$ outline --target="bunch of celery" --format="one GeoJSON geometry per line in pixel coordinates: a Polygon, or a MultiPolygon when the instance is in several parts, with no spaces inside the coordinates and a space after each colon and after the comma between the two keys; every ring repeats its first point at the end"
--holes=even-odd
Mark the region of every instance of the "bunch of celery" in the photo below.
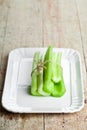
{"type": "Polygon", "coordinates": [[[59,53],[53,52],[53,47],[51,46],[49,46],[44,57],[44,61],[42,56],[40,56],[40,52],[36,52],[34,55],[33,63],[32,68],[32,72],[31,77],[32,75],[31,90],[31,94],[35,96],[48,96],[50,95],[56,97],[60,97],[64,95],[66,91],[66,90],[63,77],[63,71],[61,65],[61,60],[62,54],[60,51],[59,53]]]}

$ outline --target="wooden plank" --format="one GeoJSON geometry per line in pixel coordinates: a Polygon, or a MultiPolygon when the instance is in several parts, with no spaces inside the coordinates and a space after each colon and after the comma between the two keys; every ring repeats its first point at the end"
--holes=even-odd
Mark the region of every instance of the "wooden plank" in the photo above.
{"type": "Polygon", "coordinates": [[[77,130],[83,130],[81,129],[86,130],[87,128],[87,101],[86,103],[82,111],[81,111],[76,114],[77,122],[76,121],[77,125],[77,130]]]}
{"type": "Polygon", "coordinates": [[[3,37],[1,37],[0,40],[0,70],[1,68],[2,55],[3,45],[3,37]]]}
{"type": "Polygon", "coordinates": [[[82,37],[83,46],[84,52],[85,57],[87,57],[87,0],[76,0],[78,12],[80,24],[82,37]]]}
{"type": "Polygon", "coordinates": [[[3,77],[1,69],[2,64],[1,66],[2,62],[2,58],[3,46],[4,46],[3,43],[6,32],[7,21],[8,17],[9,4],[9,0],[0,0],[0,91],[3,85],[3,77]]]}
{"type": "Polygon", "coordinates": [[[76,118],[76,114],[72,114],[72,117],[71,114],[67,114],[67,116],[63,114],[46,114],[45,117],[45,130],[55,130],[53,129],[57,130],[61,129],[59,130],[71,130],[69,129],[73,130],[77,130],[76,118]]]}
{"type": "MultiPolygon", "coordinates": [[[[81,34],[82,42],[83,51],[84,57],[84,62],[86,69],[86,71],[87,72],[87,1],[85,0],[81,1],[83,0],[76,0],[76,1],[78,12],[79,21],[81,34]]],[[[85,91],[85,97],[87,100],[87,81],[86,79],[85,84],[86,84],[85,91]]],[[[86,78],[87,77],[87,73],[86,74],[86,78]]]]}
{"type": "Polygon", "coordinates": [[[50,0],[44,0],[43,5],[43,28],[44,26],[43,31],[43,38],[44,46],[48,46],[50,44],[54,44],[52,45],[57,46],[60,44],[58,43],[62,43],[62,39],[63,40],[61,36],[62,36],[61,23],[59,22],[60,16],[61,18],[59,10],[58,6],[59,8],[58,0],[52,0],[54,1],[50,0]]]}
{"type": "MultiPolygon", "coordinates": [[[[8,12],[9,0],[3,0],[5,1],[1,0],[0,1],[0,64],[1,64],[1,57],[3,45],[3,40],[5,33],[6,28],[6,24],[8,12]]],[[[1,65],[0,65],[0,66],[1,66],[1,65]]]]}
{"type": "MultiPolygon", "coordinates": [[[[22,47],[37,47],[35,46],[41,47],[42,45],[42,7],[42,1],[36,0],[15,0],[11,0],[10,3],[10,7],[9,11],[7,24],[6,33],[4,41],[3,53],[2,58],[2,65],[1,69],[3,73],[4,73],[6,68],[7,62],[7,58],[8,54],[12,49],[22,47]]],[[[37,130],[35,129],[42,130],[43,128],[43,114],[14,114],[6,111],[2,108],[1,107],[0,114],[0,128],[8,130],[22,130],[28,130],[26,129],[37,130]]],[[[5,74],[3,74],[4,77],[5,74]]],[[[4,81],[4,78],[3,79],[4,81]]]]}
{"type": "MultiPolygon", "coordinates": [[[[59,47],[72,48],[79,51],[81,55],[82,61],[83,72],[84,78],[84,84],[85,84],[86,78],[86,72],[84,62],[82,44],[80,28],[78,14],[75,1],[71,0],[65,0],[67,1],[61,0],[55,0],[53,1],[49,0],[45,0],[44,7],[44,19],[43,17],[44,23],[44,30],[43,28],[44,36],[44,46],[48,46],[51,42],[54,46],[59,47]]],[[[74,114],[62,114],[60,117],[60,114],[56,114],[48,115],[50,114],[45,114],[45,128],[46,130],[53,129],[57,130],[58,128],[62,130],[62,129],[66,130],[77,130],[77,128],[80,130],[81,130],[78,123],[77,115],[76,113],[74,114]]],[[[82,121],[81,126],[84,124],[85,125],[84,129],[86,126],[86,125],[84,121],[82,121]]],[[[86,111],[86,109],[85,107],[83,111],[82,109],[82,112],[86,111]]],[[[86,90],[86,86],[85,86],[85,90],[86,90]]],[[[79,114],[80,115],[81,115],[80,111],[79,114]]],[[[82,116],[84,117],[84,113],[82,116]]]]}
{"type": "Polygon", "coordinates": [[[4,37],[5,33],[6,21],[7,21],[8,13],[9,4],[9,0],[0,0],[0,38],[3,37],[4,37]]]}
{"type": "Polygon", "coordinates": [[[26,47],[31,46],[35,47],[36,46],[40,46],[38,47],[42,46],[42,12],[41,7],[42,2],[40,1],[34,0],[32,3],[32,0],[26,0],[26,2],[23,0],[11,0],[10,5],[10,9],[8,18],[7,29],[6,31],[5,44],[6,42],[5,46],[9,45],[10,47],[11,45],[13,49],[15,47],[13,46],[22,47],[26,47]]]}

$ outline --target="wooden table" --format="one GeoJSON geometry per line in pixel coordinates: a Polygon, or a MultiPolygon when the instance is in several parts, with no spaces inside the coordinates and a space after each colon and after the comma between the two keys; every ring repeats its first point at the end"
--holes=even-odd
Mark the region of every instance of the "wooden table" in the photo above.
{"type": "Polygon", "coordinates": [[[17,114],[11,113],[5,110],[0,106],[0,130],[87,130],[87,81],[86,83],[87,71],[87,0],[0,0],[0,95],[2,95],[2,91],[3,89],[6,69],[8,53],[15,48],[24,47],[44,47],[50,45],[48,44],[53,44],[55,48],[56,47],[71,48],[78,50],[80,52],[82,60],[83,77],[84,83],[84,87],[85,101],[84,99],[85,104],[83,109],[79,112],[72,114],[21,114],[17,114]]]}

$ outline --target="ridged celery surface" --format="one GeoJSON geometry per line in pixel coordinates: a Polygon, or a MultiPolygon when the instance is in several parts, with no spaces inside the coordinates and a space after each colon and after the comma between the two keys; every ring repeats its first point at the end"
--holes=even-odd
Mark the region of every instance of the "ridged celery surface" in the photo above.
{"type": "Polygon", "coordinates": [[[61,59],[62,53],[58,53],[58,55],[55,51],[53,54],[52,67],[52,81],[56,83],[57,83],[61,80],[61,76],[62,72],[60,71],[62,71],[61,66],[61,59]]]}
{"type": "Polygon", "coordinates": [[[54,84],[51,79],[52,77],[52,63],[53,51],[53,47],[51,46],[49,46],[46,52],[44,60],[45,65],[46,69],[44,69],[43,74],[44,87],[43,85],[44,89],[44,91],[45,91],[51,94],[54,88],[54,84]]]}
{"type": "Polygon", "coordinates": [[[36,69],[39,58],[39,52],[36,52],[34,55],[33,63],[32,68],[32,70],[34,70],[31,75],[32,75],[31,84],[31,94],[35,96],[40,96],[40,95],[37,90],[38,90],[37,81],[37,70],[36,69]]]}
{"type": "Polygon", "coordinates": [[[39,62],[39,66],[37,70],[38,72],[37,76],[37,80],[38,92],[40,94],[43,96],[49,96],[50,94],[44,91],[43,88],[43,58],[41,57],[40,56],[39,60],[38,64],[39,62]]]}
{"type": "Polygon", "coordinates": [[[50,94],[44,91],[43,88],[43,63],[42,65],[43,61],[42,57],[40,57],[40,53],[38,52],[37,51],[34,55],[33,64],[32,68],[33,72],[32,70],[32,76],[31,89],[31,94],[34,96],[42,96],[40,95],[45,96],[51,95],[50,94]]]}
{"type": "Polygon", "coordinates": [[[39,52],[36,52],[34,56],[32,70],[32,77],[31,90],[31,94],[35,96],[49,96],[60,97],[64,95],[66,91],[65,85],[63,77],[63,70],[61,66],[61,64],[62,52],[56,53],[57,52],[53,52],[53,46],[49,46],[45,54],[44,59],[43,61],[43,59],[39,52]]]}
{"type": "MultiPolygon", "coordinates": [[[[55,66],[55,71],[56,73],[54,73],[54,76],[55,77],[53,81],[54,82],[54,91],[52,92],[52,96],[54,96],[54,97],[60,97],[64,95],[66,91],[65,84],[64,84],[64,79],[63,79],[63,70],[61,66],[61,57],[62,57],[62,53],[60,52],[57,54],[57,58],[56,58],[56,66],[55,66]],[[56,76],[56,77],[55,76],[56,76]]],[[[54,65],[53,66],[54,67],[54,65]]]]}

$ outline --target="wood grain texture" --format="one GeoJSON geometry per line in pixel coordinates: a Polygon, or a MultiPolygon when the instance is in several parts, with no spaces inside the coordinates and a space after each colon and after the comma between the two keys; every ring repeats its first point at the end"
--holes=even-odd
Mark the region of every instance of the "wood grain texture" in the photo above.
{"type": "MultiPolygon", "coordinates": [[[[52,43],[55,47],[72,48],[79,51],[81,55],[82,61],[83,76],[84,84],[85,92],[84,90],[85,96],[85,104],[83,109],[79,112],[71,114],[21,114],[17,114],[11,113],[3,109],[0,101],[0,130],[54,130],[87,130],[87,83],[86,79],[87,75],[87,25],[87,1],[85,0],[65,0],[67,1],[61,0],[29,0],[23,1],[25,0],[0,0],[0,90],[2,90],[5,77],[7,62],[8,53],[12,50],[16,48],[23,47],[38,47],[47,46],[52,43]]],[[[0,96],[2,95],[2,91],[0,91],[0,96]]]]}
{"type": "MultiPolygon", "coordinates": [[[[81,34],[82,44],[84,59],[84,61],[86,73],[86,78],[87,76],[87,1],[86,0],[80,1],[82,0],[77,1],[79,0],[76,0],[77,9],[78,11],[79,21],[81,34]]],[[[87,79],[85,82],[86,87],[85,88],[85,97],[87,100],[87,79]]]]}
{"type": "Polygon", "coordinates": [[[0,0],[0,65],[1,63],[1,57],[3,45],[3,41],[5,34],[5,32],[6,28],[5,30],[7,22],[8,8],[9,4],[9,0],[3,0],[5,1],[0,0]]]}
{"type": "Polygon", "coordinates": [[[81,29],[80,27],[81,31],[82,38],[84,53],[85,57],[87,57],[87,16],[86,18],[87,14],[87,0],[76,0],[77,7],[79,16],[80,24],[81,29]]]}
{"type": "Polygon", "coordinates": [[[41,1],[33,0],[34,1],[30,0],[26,0],[26,2],[23,1],[25,0],[11,0],[10,3],[10,10],[9,12],[7,25],[5,41],[6,45],[8,44],[15,45],[13,46],[18,45],[18,47],[25,46],[33,46],[33,47],[37,46],[41,46],[42,44],[42,12],[41,7],[42,2],[41,1]]]}
{"type": "Polygon", "coordinates": [[[8,15],[9,1],[10,0],[0,0],[0,38],[3,37],[4,37],[5,33],[6,24],[8,15]]]}
{"type": "Polygon", "coordinates": [[[58,44],[63,42],[62,36],[62,32],[61,28],[62,30],[61,25],[62,27],[60,20],[60,16],[59,7],[58,0],[44,0],[43,5],[43,38],[44,46],[48,46],[49,44],[53,44],[54,46],[58,46],[60,45],[58,44]]]}
{"type": "Polygon", "coordinates": [[[5,35],[6,33],[6,29],[8,16],[9,4],[9,0],[0,0],[0,91],[3,85],[3,78],[4,80],[2,69],[1,71],[2,63],[2,57],[3,49],[4,43],[3,45],[5,35]]]}

